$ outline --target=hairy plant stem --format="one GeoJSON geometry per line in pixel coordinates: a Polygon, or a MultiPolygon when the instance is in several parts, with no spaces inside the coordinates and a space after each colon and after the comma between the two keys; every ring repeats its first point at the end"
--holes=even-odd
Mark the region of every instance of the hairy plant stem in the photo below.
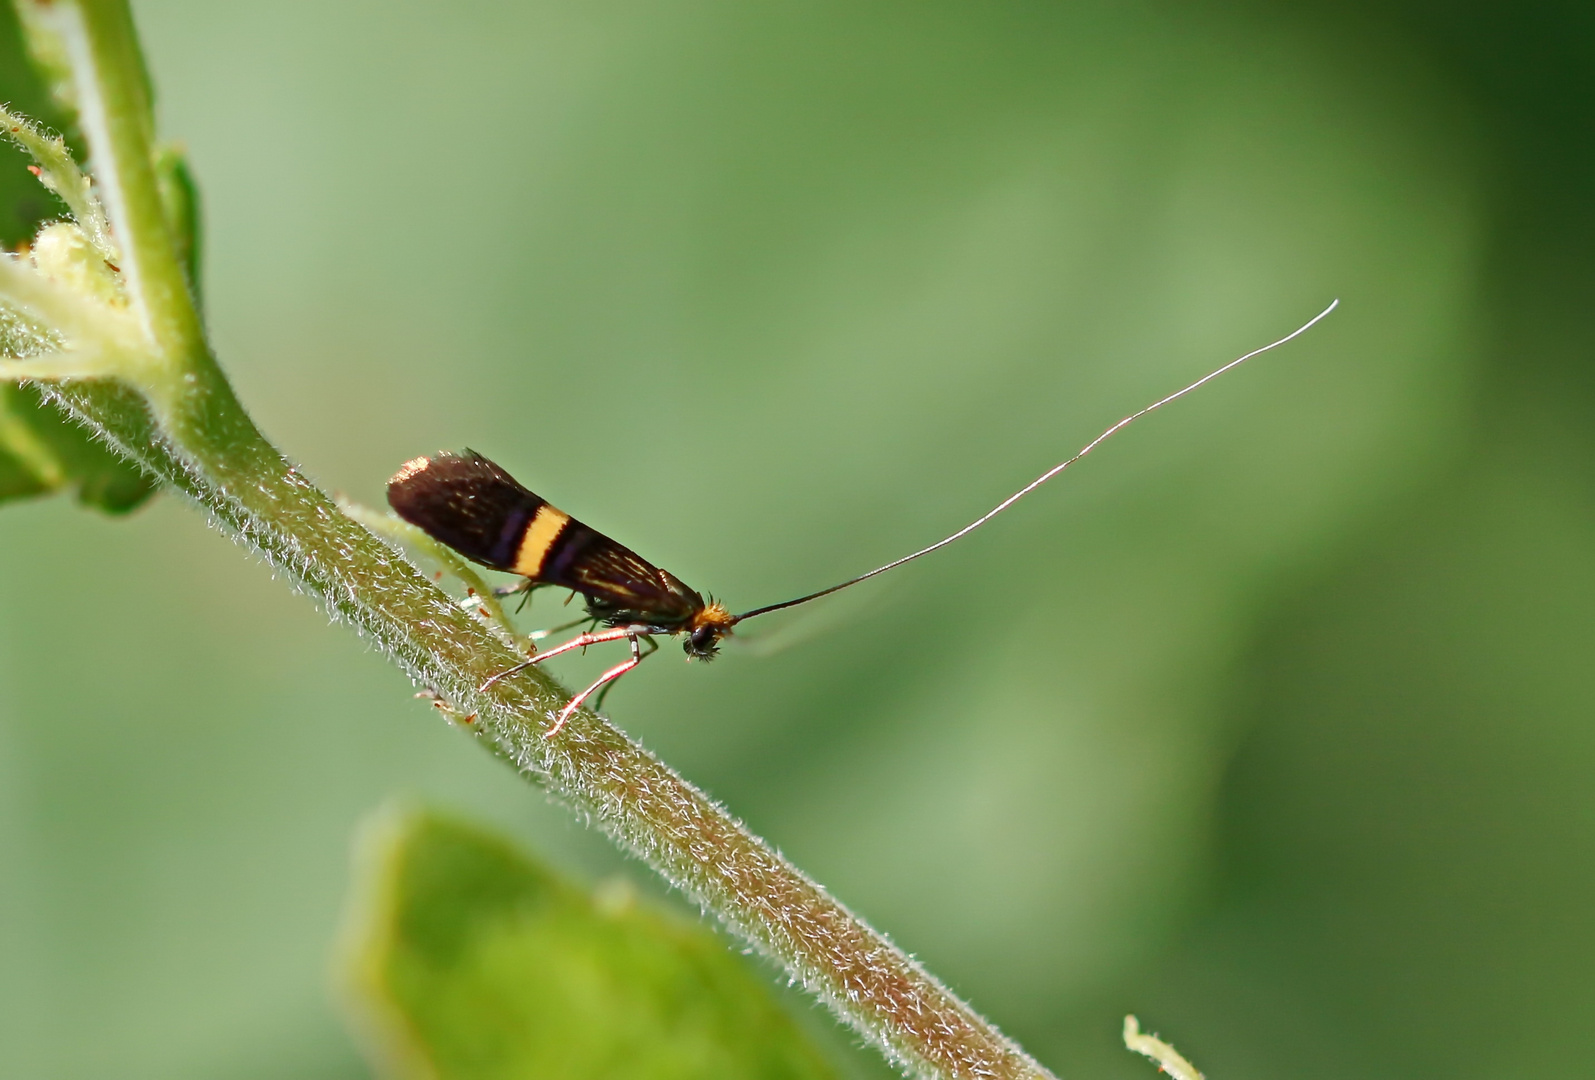
{"type": "Polygon", "coordinates": [[[276,451],[255,427],[208,350],[161,206],[153,168],[148,93],[126,0],[18,0],[35,25],[46,24],[69,67],[72,93],[95,163],[131,298],[151,348],[114,381],[67,380],[48,387],[54,400],[146,470],[187,495],[223,530],[260,554],[333,615],[367,636],[416,682],[434,689],[460,715],[475,714],[469,728],[482,745],[587,817],[813,993],[902,1067],[926,1077],[1037,1078],[1050,1075],[1010,1040],[693,786],[595,714],[580,711],[555,740],[542,735],[568,697],[536,668],[483,694],[477,687],[519,658],[500,639],[377,537],[352,519],[276,451]]]}
{"type": "Polygon", "coordinates": [[[578,713],[554,741],[541,736],[568,697],[539,671],[479,693],[479,684],[516,660],[516,653],[378,538],[350,518],[258,436],[224,383],[204,395],[208,415],[192,418],[187,439],[172,439],[123,395],[108,394],[104,387],[56,389],[61,402],[135,460],[194,499],[221,526],[322,602],[330,613],[368,636],[419,684],[435,688],[457,713],[478,715],[469,728],[483,745],[592,821],[833,1008],[839,1017],[883,1048],[896,1062],[922,1075],[940,1077],[1046,1077],[1048,1073],[876,931],[866,925],[720,807],[633,741],[592,713],[578,713]],[[194,437],[201,432],[227,432],[222,441],[194,437]]]}

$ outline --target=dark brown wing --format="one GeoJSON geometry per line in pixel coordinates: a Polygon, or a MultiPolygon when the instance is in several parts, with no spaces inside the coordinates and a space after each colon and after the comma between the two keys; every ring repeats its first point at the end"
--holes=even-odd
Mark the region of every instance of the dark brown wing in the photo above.
{"type": "Polygon", "coordinates": [[[441,454],[408,462],[388,484],[388,501],[398,515],[472,560],[494,568],[517,573],[537,583],[565,587],[582,594],[592,615],[612,624],[637,622],[669,628],[683,624],[705,605],[700,595],[676,578],[601,533],[561,512],[514,480],[507,472],[483,456],[467,451],[462,454],[441,454]]]}
{"type": "Polygon", "coordinates": [[[591,614],[613,625],[639,622],[671,628],[689,621],[705,604],[701,596],[670,573],[647,562],[631,550],[575,519],[570,519],[548,552],[535,580],[576,590],[584,595],[591,614]]]}
{"type": "Polygon", "coordinates": [[[388,484],[387,495],[390,506],[402,518],[473,561],[498,569],[513,571],[526,528],[547,502],[523,487],[493,462],[469,450],[461,454],[444,453],[407,462],[388,484]]]}

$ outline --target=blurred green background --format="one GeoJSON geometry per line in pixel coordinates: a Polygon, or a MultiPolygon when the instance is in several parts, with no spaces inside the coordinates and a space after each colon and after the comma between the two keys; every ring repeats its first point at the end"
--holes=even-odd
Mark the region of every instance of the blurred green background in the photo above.
{"type": "MultiPolygon", "coordinates": [[[[325,484],[371,504],[404,458],[465,444],[492,455],[540,493],[737,608],[764,604],[861,571],[960,526],[1127,412],[1299,324],[1337,295],[1345,306],[1320,330],[1149,421],[987,530],[889,579],[777,622],[706,670],[669,648],[611,696],[609,713],[942,976],[1050,1066],[1073,1078],[1150,1075],[1116,1040],[1131,1009],[1215,1077],[1537,1077],[1580,1068],[1595,1013],[1595,785],[1595,368],[1595,18],[1589,5],[1181,3],[385,3],[237,5],[135,2],[166,134],[186,142],[206,200],[208,318],[224,364],[265,431],[325,484]]],[[[166,496],[128,520],[111,520],[57,498],[0,509],[0,1072],[12,1077],[241,1078],[366,1076],[340,1024],[326,976],[356,822],[389,795],[433,802],[505,829],[578,876],[650,878],[415,702],[397,672],[166,496]]],[[[888,1072],[794,996],[853,1077],[888,1072]]],[[[6,46],[0,96],[29,106],[13,44],[6,46]]]]}

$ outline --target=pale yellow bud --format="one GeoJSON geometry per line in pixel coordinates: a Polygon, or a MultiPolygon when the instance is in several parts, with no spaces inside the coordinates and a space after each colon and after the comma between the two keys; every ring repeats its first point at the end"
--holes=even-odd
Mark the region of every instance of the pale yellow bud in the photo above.
{"type": "Polygon", "coordinates": [[[111,306],[125,307],[127,302],[122,287],[118,269],[109,264],[76,225],[68,222],[59,222],[46,227],[38,233],[31,251],[33,263],[43,274],[80,295],[111,306]]]}

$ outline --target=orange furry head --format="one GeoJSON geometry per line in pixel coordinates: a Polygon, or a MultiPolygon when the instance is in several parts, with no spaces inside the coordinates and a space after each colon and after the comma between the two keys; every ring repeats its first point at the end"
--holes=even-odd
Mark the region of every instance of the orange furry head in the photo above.
{"type": "Polygon", "coordinates": [[[716,656],[720,639],[730,634],[737,619],[721,604],[711,598],[708,603],[696,611],[684,629],[689,633],[684,645],[684,650],[690,658],[709,660],[716,656]]]}

